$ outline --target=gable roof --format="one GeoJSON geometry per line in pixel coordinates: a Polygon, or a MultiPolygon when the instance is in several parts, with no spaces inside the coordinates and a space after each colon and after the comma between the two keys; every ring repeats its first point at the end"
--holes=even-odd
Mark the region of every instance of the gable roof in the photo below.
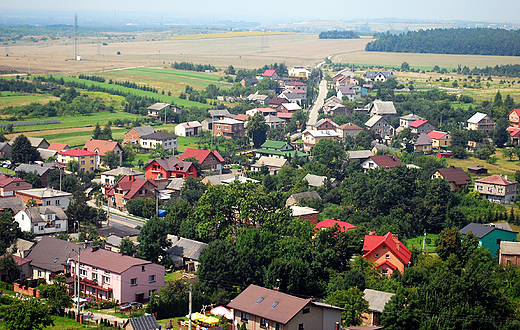
{"type": "Polygon", "coordinates": [[[44,166],[36,164],[20,164],[17,168],[16,166],[15,172],[20,172],[22,171],[26,173],[30,173],[35,172],[40,176],[44,175],[47,171],[53,170],[55,168],[48,166],[44,166]]]}
{"type": "MultiPolygon", "coordinates": [[[[305,175],[304,180],[306,180],[310,186],[319,187],[323,186],[325,182],[328,178],[326,176],[322,176],[314,175],[309,173],[305,175]]],[[[329,180],[332,182],[331,183],[335,181],[337,179],[333,178],[329,180]]]]}
{"type": "Polygon", "coordinates": [[[503,177],[500,175],[494,174],[474,181],[480,183],[485,183],[503,185],[508,185],[515,184],[518,182],[517,181],[509,179],[505,177],[503,177]]]}
{"type": "Polygon", "coordinates": [[[318,224],[314,227],[319,229],[322,228],[329,228],[334,226],[337,225],[339,226],[342,232],[346,231],[350,229],[354,229],[357,228],[356,226],[351,224],[347,222],[342,221],[333,219],[327,219],[317,223],[318,224]]]}
{"type": "MultiPolygon", "coordinates": [[[[28,255],[29,258],[32,259],[31,266],[54,272],[64,271],[63,264],[67,262],[71,251],[78,248],[80,246],[70,242],[66,241],[50,237],[51,236],[43,236],[41,240],[33,246],[28,255]]],[[[81,257],[83,257],[82,253],[81,257]]]]}
{"type": "Polygon", "coordinates": [[[265,122],[268,123],[285,123],[285,120],[280,118],[276,116],[270,115],[270,114],[266,116],[265,117],[265,122]]]}
{"type": "Polygon", "coordinates": [[[337,129],[338,125],[335,122],[328,118],[322,118],[313,125],[315,127],[317,127],[328,122],[329,123],[334,127],[336,127],[337,129]]]}
{"type": "Polygon", "coordinates": [[[66,144],[62,143],[52,142],[47,149],[50,150],[59,151],[57,152],[64,150],[68,150],[71,148],[66,144]]]}
{"type": "Polygon", "coordinates": [[[142,316],[139,317],[131,318],[128,321],[132,327],[133,330],[152,330],[159,329],[160,327],[154,316],[150,314],[142,316]]]}
{"type": "Polygon", "coordinates": [[[303,134],[307,133],[316,138],[329,137],[339,137],[339,134],[335,131],[331,129],[326,129],[328,130],[306,130],[303,134]]]}
{"type": "Polygon", "coordinates": [[[23,182],[28,184],[30,184],[21,179],[11,175],[2,173],[1,175],[0,173],[0,188],[2,188],[12,183],[21,183],[23,182]]]}
{"type": "Polygon", "coordinates": [[[173,235],[167,235],[167,239],[171,242],[171,247],[167,251],[167,253],[177,256],[182,256],[180,257],[188,258],[194,260],[199,260],[200,252],[209,244],[173,235]]]}
{"type": "Polygon", "coordinates": [[[370,127],[370,128],[374,126],[375,124],[381,120],[387,121],[386,120],[383,116],[379,115],[375,115],[371,117],[370,118],[365,124],[366,127],[370,127]]]}
{"type": "Polygon", "coordinates": [[[510,111],[509,115],[514,112],[516,115],[520,117],[520,109],[512,109],[514,110],[510,111]]]}
{"type": "Polygon", "coordinates": [[[443,132],[439,131],[432,131],[427,134],[431,139],[439,140],[446,137],[449,138],[449,137],[448,133],[443,132]]]}
{"type": "Polygon", "coordinates": [[[390,293],[369,289],[365,289],[364,292],[365,294],[364,299],[369,302],[369,310],[376,311],[382,313],[386,304],[391,298],[391,297],[395,295],[394,293],[390,293]]]}
{"type": "Polygon", "coordinates": [[[367,71],[366,74],[366,78],[373,78],[377,76],[378,74],[382,74],[385,78],[397,78],[393,73],[393,72],[375,71],[367,71]]]}
{"type": "Polygon", "coordinates": [[[480,239],[492,232],[496,230],[500,230],[502,231],[516,233],[516,232],[501,228],[498,228],[494,226],[475,223],[471,223],[466,226],[460,230],[461,234],[465,235],[469,232],[472,232],[476,237],[480,239]]]}
{"type": "Polygon", "coordinates": [[[280,105],[288,101],[285,98],[275,97],[273,98],[269,101],[270,106],[271,105],[280,105]]]}
{"type": "Polygon", "coordinates": [[[373,111],[377,114],[393,114],[393,115],[397,114],[394,104],[392,101],[388,101],[374,100],[371,107],[376,111],[373,111]]]}
{"type": "Polygon", "coordinates": [[[97,155],[96,153],[85,150],[83,149],[75,148],[73,149],[72,149],[65,151],[58,152],[59,155],[61,155],[73,157],[79,157],[88,156],[97,155]]]}
{"type": "Polygon", "coordinates": [[[272,77],[276,72],[276,70],[266,70],[263,75],[265,77],[272,77]]]}
{"type": "Polygon", "coordinates": [[[283,141],[266,140],[261,146],[261,148],[267,148],[280,149],[286,145],[288,143],[283,141]]]}
{"type": "Polygon", "coordinates": [[[392,168],[397,165],[403,165],[402,163],[396,156],[392,155],[377,155],[373,156],[368,157],[373,160],[379,167],[386,168],[392,168]]]}
{"type": "Polygon", "coordinates": [[[353,159],[365,159],[370,157],[374,155],[373,154],[371,150],[354,150],[352,151],[347,151],[347,153],[348,159],[352,160],[353,159]]]}
{"type": "Polygon", "coordinates": [[[191,121],[189,122],[185,122],[178,124],[181,126],[187,129],[190,128],[195,128],[202,127],[201,123],[200,123],[197,121],[191,121]]]}
{"type": "MultiPolygon", "coordinates": [[[[282,106],[289,111],[297,111],[303,109],[296,103],[285,103],[285,102],[280,105],[282,106]]],[[[284,100],[286,101],[285,98],[284,100]]]]}
{"type": "Polygon", "coordinates": [[[309,199],[316,198],[321,199],[320,195],[315,191],[306,191],[308,192],[304,192],[293,194],[289,197],[292,197],[297,203],[303,198],[311,198],[309,199]]]}
{"type": "Polygon", "coordinates": [[[400,119],[410,121],[415,121],[419,119],[423,119],[423,118],[417,115],[413,114],[407,114],[409,115],[401,116],[400,119]]]}
{"type": "Polygon", "coordinates": [[[365,235],[363,247],[364,257],[377,248],[382,245],[386,245],[403,264],[407,265],[411,258],[411,252],[397,239],[397,235],[393,235],[390,231],[384,236],[369,235],[365,235]],[[399,244],[396,243],[399,242],[399,244]]]}
{"type": "Polygon", "coordinates": [[[266,165],[264,166],[278,167],[282,168],[281,167],[289,164],[288,160],[284,158],[271,157],[265,156],[261,156],[257,162],[253,165],[256,167],[266,165]]]}
{"type": "Polygon", "coordinates": [[[458,167],[450,167],[448,168],[444,168],[436,170],[449,182],[452,182],[457,185],[463,185],[467,184],[471,182],[471,178],[469,176],[462,168],[458,167]]]}
{"type": "Polygon", "coordinates": [[[132,128],[139,136],[148,135],[153,133],[156,132],[154,128],[152,126],[148,125],[145,126],[135,127],[132,128]]]}
{"type": "Polygon", "coordinates": [[[154,133],[142,136],[141,135],[141,139],[146,140],[146,139],[153,140],[157,140],[159,141],[173,139],[177,139],[177,136],[175,135],[159,131],[160,132],[154,132],[154,133]]]}
{"type": "Polygon", "coordinates": [[[520,242],[501,241],[500,244],[500,254],[503,255],[520,255],[520,242]]]}
{"type": "Polygon", "coordinates": [[[231,115],[227,109],[221,109],[219,110],[208,110],[209,115],[212,117],[231,117],[231,115]]]}
{"type": "MultiPolygon", "coordinates": [[[[35,137],[26,136],[26,137],[29,141],[30,142],[32,147],[38,148],[41,147],[46,149],[50,144],[47,142],[45,138],[41,138],[35,137]]],[[[9,144],[13,145],[14,142],[19,135],[14,135],[9,142],[9,144]]]]}
{"type": "MultiPolygon", "coordinates": [[[[300,298],[277,291],[268,289],[254,285],[250,285],[226,306],[253,315],[268,319],[281,324],[286,324],[299,312],[306,306],[313,303],[311,298],[307,299],[300,298]]],[[[332,305],[320,304],[320,307],[326,308],[341,309],[332,305]]]]}
{"type": "Polygon", "coordinates": [[[467,120],[468,123],[473,123],[477,124],[478,123],[482,120],[487,117],[489,118],[488,114],[477,112],[472,117],[467,120]]]}
{"type": "Polygon", "coordinates": [[[147,108],[149,110],[155,110],[159,111],[165,108],[170,106],[170,104],[158,102],[152,105],[147,108]]]}
{"type": "Polygon", "coordinates": [[[194,157],[198,160],[201,165],[211,153],[212,154],[221,162],[225,162],[225,161],[221,155],[215,150],[204,150],[191,148],[187,148],[184,152],[179,158],[179,159],[184,160],[190,157],[194,157]]]}
{"type": "Polygon", "coordinates": [[[423,119],[418,119],[408,125],[413,128],[417,128],[429,122],[427,121],[429,120],[423,119]]]}
{"type": "Polygon", "coordinates": [[[234,119],[242,121],[247,121],[250,117],[249,115],[243,114],[240,114],[236,115],[234,119]]]}
{"type": "Polygon", "coordinates": [[[59,151],[45,149],[41,148],[37,148],[37,150],[40,155],[40,156],[43,160],[47,160],[50,157],[55,157],[58,152],[59,151]]]}
{"type": "Polygon", "coordinates": [[[113,235],[122,238],[127,237],[136,236],[141,232],[137,229],[130,227],[120,225],[122,226],[111,226],[107,227],[99,228],[97,230],[98,235],[102,237],[107,237],[111,235],[113,235]]]}
{"type": "Polygon", "coordinates": [[[154,180],[140,178],[136,178],[130,175],[131,176],[125,176],[118,181],[106,194],[106,195],[110,196],[114,196],[116,189],[120,189],[126,192],[123,197],[125,199],[130,199],[134,197],[148,181],[150,183],[155,187],[158,187],[154,180]]]}
{"type": "Polygon", "coordinates": [[[2,198],[0,198],[0,209],[8,209],[12,210],[13,214],[17,213],[21,210],[26,207],[26,206],[22,199],[18,196],[14,197],[2,198]]]}
{"type": "Polygon", "coordinates": [[[420,133],[414,144],[415,146],[424,145],[431,145],[432,143],[431,139],[428,135],[424,133],[420,133]]]}
{"type": "Polygon", "coordinates": [[[89,151],[94,152],[98,151],[97,152],[100,156],[104,156],[108,151],[114,151],[117,146],[121,151],[122,149],[118,142],[117,141],[89,139],[86,143],[83,149],[89,151]]]}
{"type": "Polygon", "coordinates": [[[17,192],[26,195],[35,197],[41,199],[45,198],[62,197],[73,197],[72,193],[70,193],[46,187],[47,188],[41,188],[22,190],[20,190],[17,192]]]}
{"type": "Polygon", "coordinates": [[[151,163],[155,162],[160,166],[166,171],[170,171],[187,172],[192,164],[192,162],[188,162],[180,160],[176,157],[174,156],[170,156],[172,157],[163,158],[159,158],[153,159],[148,161],[145,167],[145,170],[151,163]],[[180,167],[177,171],[176,166],[180,167]]]}
{"type": "Polygon", "coordinates": [[[88,248],[81,253],[81,263],[82,263],[98,268],[108,270],[112,272],[120,274],[130,268],[134,266],[141,265],[152,264],[152,262],[145,260],[114,252],[103,249],[98,249],[88,248]]]}
{"type": "Polygon", "coordinates": [[[285,112],[277,112],[277,117],[283,119],[291,119],[293,115],[293,113],[291,112],[283,113],[285,112]]]}
{"type": "Polygon", "coordinates": [[[362,130],[364,129],[355,124],[350,122],[345,124],[344,124],[337,127],[337,129],[344,130],[362,130]]]}
{"type": "Polygon", "coordinates": [[[132,168],[122,167],[118,167],[118,168],[108,171],[102,173],[102,175],[110,176],[114,176],[115,177],[119,175],[125,175],[123,176],[130,175],[139,176],[145,174],[142,172],[140,172],[132,168]]]}
{"type": "Polygon", "coordinates": [[[39,206],[29,207],[22,210],[28,217],[31,221],[31,223],[39,223],[44,221],[41,216],[43,214],[55,214],[57,220],[68,220],[68,218],[63,210],[59,207],[52,205],[47,206],[39,206]]]}

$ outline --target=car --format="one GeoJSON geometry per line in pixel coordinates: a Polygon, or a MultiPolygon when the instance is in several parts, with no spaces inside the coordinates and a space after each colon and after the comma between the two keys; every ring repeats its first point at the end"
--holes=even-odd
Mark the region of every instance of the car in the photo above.
{"type": "Polygon", "coordinates": [[[129,302],[131,303],[127,303],[120,306],[119,309],[123,311],[126,310],[130,310],[137,307],[142,306],[142,303],[136,302],[129,302]]]}

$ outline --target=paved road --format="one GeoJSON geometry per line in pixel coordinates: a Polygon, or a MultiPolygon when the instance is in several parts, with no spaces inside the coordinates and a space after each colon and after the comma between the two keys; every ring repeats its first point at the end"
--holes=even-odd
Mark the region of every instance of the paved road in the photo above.
{"type": "MultiPolygon", "coordinates": [[[[137,226],[143,227],[144,223],[145,222],[142,222],[128,218],[125,213],[113,208],[110,208],[110,221],[109,225],[115,226],[119,226],[123,225],[128,226],[134,228],[137,226]]],[[[87,204],[92,207],[98,208],[100,208],[96,206],[94,202],[88,200],[87,204]]],[[[107,211],[107,208],[104,204],[102,207],[103,210],[107,211]]]]}
{"type": "Polygon", "coordinates": [[[315,124],[317,120],[318,116],[318,111],[320,110],[324,103],[325,98],[327,94],[327,81],[324,79],[320,82],[319,87],[319,93],[315,103],[314,104],[309,114],[309,119],[307,125],[307,126],[311,126],[315,124]]]}

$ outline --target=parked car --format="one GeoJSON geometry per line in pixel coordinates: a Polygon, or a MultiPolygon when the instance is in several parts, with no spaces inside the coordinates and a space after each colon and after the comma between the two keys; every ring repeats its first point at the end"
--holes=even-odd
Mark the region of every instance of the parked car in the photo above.
{"type": "Polygon", "coordinates": [[[129,302],[131,303],[124,304],[119,307],[119,309],[123,311],[126,310],[130,310],[137,307],[142,306],[142,303],[136,302],[129,302]]]}

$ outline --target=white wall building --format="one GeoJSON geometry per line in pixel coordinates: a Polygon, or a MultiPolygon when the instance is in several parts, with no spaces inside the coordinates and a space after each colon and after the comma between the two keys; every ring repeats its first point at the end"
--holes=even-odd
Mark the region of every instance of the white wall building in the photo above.
{"type": "Polygon", "coordinates": [[[29,232],[32,230],[36,235],[54,234],[55,233],[68,231],[68,218],[62,209],[56,206],[37,206],[26,208],[18,212],[14,217],[15,221],[19,224],[21,230],[29,232]]]}

